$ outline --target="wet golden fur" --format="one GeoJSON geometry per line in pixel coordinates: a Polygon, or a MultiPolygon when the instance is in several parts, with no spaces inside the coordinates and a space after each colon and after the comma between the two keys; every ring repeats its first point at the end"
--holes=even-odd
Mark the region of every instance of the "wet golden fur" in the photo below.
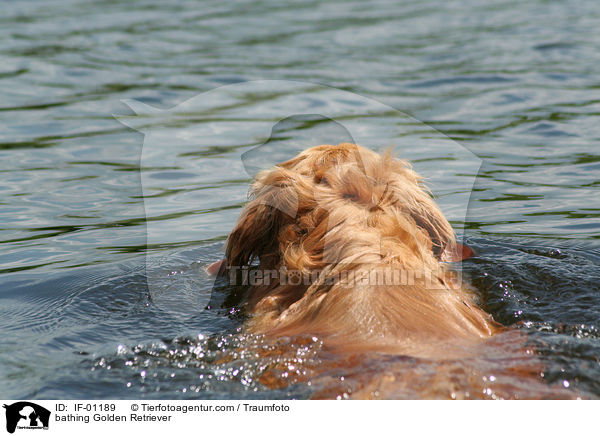
{"type": "Polygon", "coordinates": [[[422,179],[406,161],[395,159],[388,152],[381,155],[355,144],[343,143],[338,145],[322,145],[306,150],[294,158],[260,174],[251,189],[250,201],[243,211],[226,244],[226,262],[228,267],[244,267],[257,262],[260,271],[279,271],[313,278],[298,284],[284,283],[280,276],[251,287],[248,292],[246,310],[250,317],[246,328],[251,332],[277,337],[309,333],[318,335],[331,349],[345,351],[373,351],[420,356],[453,355],[466,344],[475,343],[494,334],[500,328],[489,315],[476,306],[473,295],[439,261],[455,247],[453,230],[425,188],[422,179]],[[415,280],[407,284],[378,284],[366,279],[345,283],[335,279],[350,273],[355,277],[366,277],[374,272],[417,272],[415,280]]]}

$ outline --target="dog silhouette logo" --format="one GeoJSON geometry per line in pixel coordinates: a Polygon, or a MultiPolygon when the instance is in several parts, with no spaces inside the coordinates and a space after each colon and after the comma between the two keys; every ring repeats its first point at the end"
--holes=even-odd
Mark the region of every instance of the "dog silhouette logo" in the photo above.
{"type": "Polygon", "coordinates": [[[48,429],[51,412],[43,407],[31,402],[22,401],[7,405],[2,405],[6,410],[6,428],[9,433],[14,433],[17,428],[22,429],[48,429]]]}
{"type": "MultiPolygon", "coordinates": [[[[388,150],[413,163],[416,172],[424,176],[430,189],[438,198],[437,204],[459,233],[463,231],[472,189],[482,162],[477,156],[442,133],[382,102],[344,90],[308,82],[281,80],[257,80],[220,86],[184,101],[169,109],[160,109],[135,100],[122,100],[134,114],[114,116],[123,124],[142,133],[144,137],[140,160],[140,177],[146,221],[146,246],[157,248],[219,243],[233,229],[238,214],[233,212],[248,201],[248,184],[262,172],[297,156],[300,152],[320,144],[354,143],[377,152],[388,150]],[[173,229],[169,216],[181,217],[180,225],[173,229]],[[438,156],[445,164],[440,165],[432,156],[438,156]]],[[[198,309],[220,307],[227,298],[226,312],[231,313],[233,302],[244,298],[245,288],[233,292],[224,277],[215,276],[212,288],[204,290],[205,272],[190,275],[168,256],[163,259],[154,248],[146,250],[146,286],[153,305],[178,317],[196,316],[198,309]]],[[[294,217],[297,211],[294,194],[290,191],[289,202],[263,203],[273,210],[294,217]]],[[[339,259],[334,245],[325,240],[326,264],[335,265],[339,259]]],[[[203,259],[193,266],[202,266],[209,259],[203,259]]],[[[326,207],[326,198],[317,198],[326,207]]]]}

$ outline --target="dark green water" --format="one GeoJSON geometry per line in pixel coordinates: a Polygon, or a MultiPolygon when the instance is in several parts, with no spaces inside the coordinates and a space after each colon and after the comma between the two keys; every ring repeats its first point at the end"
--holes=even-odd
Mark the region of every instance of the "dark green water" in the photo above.
{"type": "Polygon", "coordinates": [[[304,146],[351,139],[377,149],[392,146],[426,176],[456,229],[480,254],[463,265],[482,295],[483,304],[499,322],[520,328],[529,335],[548,365],[542,381],[600,398],[600,80],[600,2],[510,1],[316,2],[92,1],[13,1],[3,6],[0,32],[0,398],[305,398],[311,391],[304,383],[268,391],[257,378],[269,363],[240,358],[233,363],[220,363],[219,352],[237,347],[245,340],[233,334],[239,321],[216,310],[204,310],[214,285],[201,267],[220,258],[223,240],[240,212],[254,167],[245,168],[241,155],[271,138],[272,147],[255,165],[271,164],[304,146]],[[318,114],[334,119],[336,123],[310,122],[297,114],[318,114]],[[268,79],[279,82],[243,82],[268,79]]]}

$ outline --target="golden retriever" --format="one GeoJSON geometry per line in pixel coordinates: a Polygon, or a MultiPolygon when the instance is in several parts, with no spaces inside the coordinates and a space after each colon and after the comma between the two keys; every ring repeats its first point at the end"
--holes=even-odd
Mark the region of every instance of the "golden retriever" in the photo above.
{"type": "MultiPolygon", "coordinates": [[[[245,326],[246,331],[274,338],[314,335],[320,339],[327,351],[334,355],[384,355],[407,356],[418,359],[439,359],[440,367],[481,352],[480,344],[504,329],[476,305],[474,294],[444,262],[461,256],[462,247],[455,242],[453,229],[432,198],[421,178],[406,161],[394,158],[390,153],[379,154],[355,144],[343,143],[337,145],[320,145],[304,151],[292,159],[260,173],[251,188],[250,199],[226,242],[226,259],[210,266],[210,272],[228,273],[232,279],[245,281],[248,286],[245,308],[249,318],[245,326]]],[[[406,379],[389,373],[369,377],[353,390],[358,398],[372,398],[378,392],[389,398],[406,379]]],[[[521,371],[540,376],[536,365],[521,371]]],[[[439,397],[439,391],[435,390],[424,397],[439,397]]],[[[450,387],[443,396],[452,397],[450,387]]]]}

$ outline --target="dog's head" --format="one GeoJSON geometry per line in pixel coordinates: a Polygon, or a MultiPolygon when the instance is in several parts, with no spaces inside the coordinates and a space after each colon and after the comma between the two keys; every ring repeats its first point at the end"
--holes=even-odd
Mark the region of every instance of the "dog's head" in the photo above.
{"type": "Polygon", "coordinates": [[[345,262],[380,262],[388,256],[399,255],[394,246],[404,246],[409,249],[400,251],[439,257],[454,241],[453,230],[431,197],[420,176],[412,170],[407,162],[393,158],[390,153],[378,154],[356,144],[343,143],[338,145],[322,145],[308,149],[294,158],[271,169],[259,173],[251,189],[250,199],[227,241],[226,255],[229,266],[246,266],[258,259],[262,268],[292,267],[302,270],[322,267],[326,264],[345,262]]]}

